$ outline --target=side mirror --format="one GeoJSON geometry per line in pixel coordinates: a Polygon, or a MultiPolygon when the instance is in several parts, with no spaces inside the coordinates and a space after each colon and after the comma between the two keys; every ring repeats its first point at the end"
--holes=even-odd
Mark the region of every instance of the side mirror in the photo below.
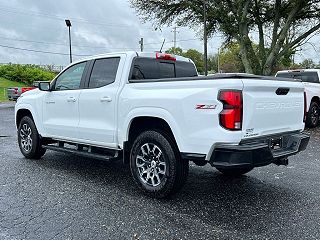
{"type": "Polygon", "coordinates": [[[50,82],[39,82],[39,85],[38,86],[40,91],[50,91],[50,82]]]}

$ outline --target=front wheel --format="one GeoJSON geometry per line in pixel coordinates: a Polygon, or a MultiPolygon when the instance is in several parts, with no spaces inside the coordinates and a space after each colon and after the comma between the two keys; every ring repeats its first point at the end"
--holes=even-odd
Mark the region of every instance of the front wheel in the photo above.
{"type": "Polygon", "coordinates": [[[311,102],[309,110],[307,115],[306,124],[309,128],[314,128],[318,126],[319,122],[319,106],[317,102],[311,102]]]}
{"type": "Polygon", "coordinates": [[[42,148],[39,134],[33,121],[29,116],[26,116],[21,119],[18,130],[18,141],[21,153],[28,159],[39,159],[45,154],[46,150],[46,149],[42,148]]]}
{"type": "Polygon", "coordinates": [[[186,181],[188,175],[189,163],[181,158],[177,148],[169,135],[163,132],[157,131],[145,131],[140,134],[134,142],[130,154],[130,167],[132,175],[136,183],[143,192],[152,197],[159,198],[163,198],[178,192],[182,187],[186,181]]]}
{"type": "Polygon", "coordinates": [[[254,168],[252,167],[235,168],[222,168],[216,167],[218,171],[225,175],[232,177],[240,176],[245,174],[249,172],[254,168]]]}

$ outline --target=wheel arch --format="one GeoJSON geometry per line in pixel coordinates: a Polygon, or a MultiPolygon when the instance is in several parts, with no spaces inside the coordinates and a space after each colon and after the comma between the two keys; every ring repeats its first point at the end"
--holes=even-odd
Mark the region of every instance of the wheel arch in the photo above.
{"type": "Polygon", "coordinates": [[[320,98],[318,96],[314,96],[311,100],[310,105],[312,102],[316,102],[320,107],[320,98]]]}
{"type": "Polygon", "coordinates": [[[40,116],[38,116],[31,105],[27,104],[20,104],[15,106],[15,124],[17,129],[18,129],[21,119],[25,116],[30,116],[34,122],[38,131],[40,135],[43,135],[44,132],[43,131],[41,123],[39,120],[40,120],[40,116]]]}
{"type": "Polygon", "coordinates": [[[30,110],[28,109],[23,109],[25,108],[21,109],[20,109],[17,111],[15,120],[16,126],[18,129],[21,120],[22,120],[23,117],[27,116],[32,117],[30,118],[34,121],[33,115],[32,114],[30,110]]]}
{"type": "Polygon", "coordinates": [[[128,155],[134,140],[141,132],[149,130],[157,130],[165,132],[172,140],[179,152],[181,148],[181,144],[180,139],[176,136],[179,136],[177,132],[178,130],[173,127],[168,120],[160,116],[144,115],[135,115],[130,121],[128,125],[123,146],[124,154],[124,163],[128,163],[129,159],[128,155]]]}

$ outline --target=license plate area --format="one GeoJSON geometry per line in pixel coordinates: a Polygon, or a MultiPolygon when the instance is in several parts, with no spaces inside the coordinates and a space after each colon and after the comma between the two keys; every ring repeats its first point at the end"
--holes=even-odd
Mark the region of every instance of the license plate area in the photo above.
{"type": "Polygon", "coordinates": [[[283,138],[281,137],[277,138],[271,138],[269,141],[269,145],[270,149],[275,151],[278,150],[283,149],[283,138]]]}

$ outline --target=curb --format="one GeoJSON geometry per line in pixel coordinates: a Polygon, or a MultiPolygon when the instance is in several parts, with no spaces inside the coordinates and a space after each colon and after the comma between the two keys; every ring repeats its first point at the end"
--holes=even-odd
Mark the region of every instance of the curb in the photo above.
{"type": "Polygon", "coordinates": [[[3,103],[0,103],[0,109],[14,108],[15,104],[15,102],[7,102],[3,103]]]}

